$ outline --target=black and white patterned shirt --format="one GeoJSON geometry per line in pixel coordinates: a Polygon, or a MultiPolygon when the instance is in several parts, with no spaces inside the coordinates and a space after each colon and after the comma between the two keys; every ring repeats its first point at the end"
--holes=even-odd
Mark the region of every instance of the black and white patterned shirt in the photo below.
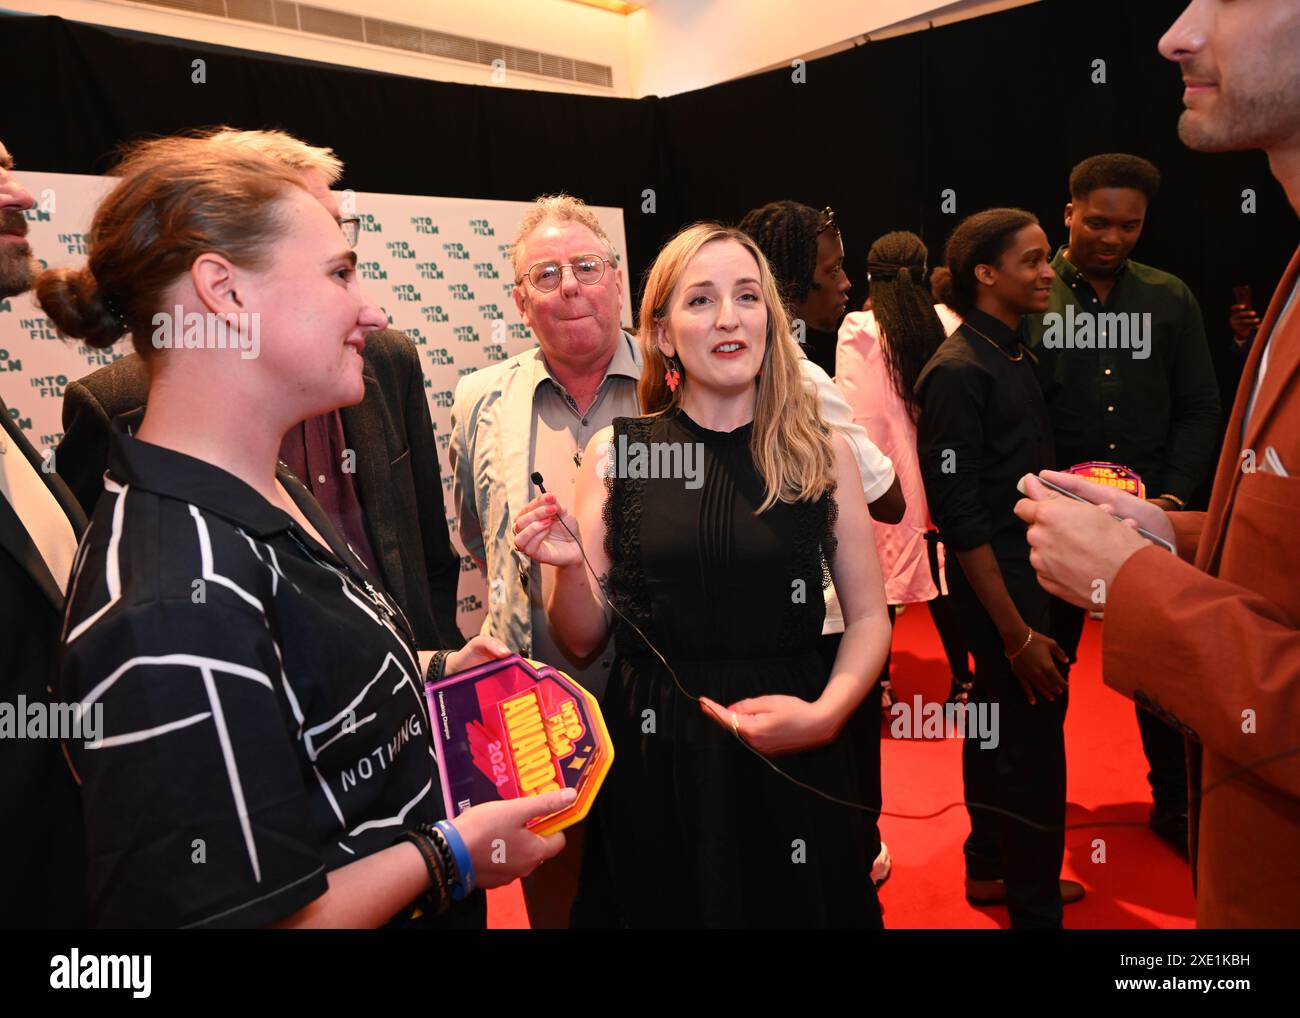
{"type": "Polygon", "coordinates": [[[60,670],[61,700],[104,705],[99,741],[67,743],[69,758],[80,783],[87,826],[92,922],[102,926],[257,926],[286,916],[326,892],[325,872],[392,845],[404,829],[444,816],[423,685],[409,625],[294,477],[282,468],[279,479],[331,549],[324,549],[288,516],[239,479],[208,463],[131,437],[116,423],[105,488],[77,557],[66,617],[60,670]]]}

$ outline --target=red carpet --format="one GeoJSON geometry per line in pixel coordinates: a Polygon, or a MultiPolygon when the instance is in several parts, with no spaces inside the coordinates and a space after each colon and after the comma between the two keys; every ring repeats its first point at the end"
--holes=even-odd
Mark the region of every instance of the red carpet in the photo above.
{"type": "MultiPolygon", "coordinates": [[[[1194,926],[1194,903],[1187,863],[1145,826],[1150,804],[1147,771],[1131,703],[1103,685],[1100,674],[1100,624],[1088,622],[1071,679],[1071,699],[1066,724],[1068,788],[1066,851],[1063,876],[1082,882],[1088,893],[1082,902],[1065,908],[1067,928],[1181,928],[1194,926]]],[[[894,863],[892,876],[880,891],[887,928],[990,928],[1008,925],[1005,907],[976,909],[967,904],[961,891],[964,872],[961,845],[969,827],[965,809],[960,805],[931,820],[910,820],[885,815],[880,826],[894,863]]],[[[893,740],[885,728],[882,749],[884,808],[887,813],[927,814],[962,799],[959,740],[893,740]]],[[[913,605],[896,621],[892,675],[897,697],[906,701],[919,692],[926,703],[946,697],[950,675],[926,607],[913,605]]],[[[528,924],[518,883],[489,893],[489,926],[496,928],[523,928],[528,924]]]]}

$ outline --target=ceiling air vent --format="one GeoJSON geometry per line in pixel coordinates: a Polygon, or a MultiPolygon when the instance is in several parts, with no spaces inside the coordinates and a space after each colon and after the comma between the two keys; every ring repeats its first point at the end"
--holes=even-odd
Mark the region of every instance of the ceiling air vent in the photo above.
{"type": "Polygon", "coordinates": [[[613,88],[612,68],[608,66],[456,35],[380,19],[354,15],[287,0],[133,0],[141,4],[272,26],[279,28],[482,65],[490,65],[496,60],[504,60],[506,68],[544,77],[606,88],[613,88]]]}

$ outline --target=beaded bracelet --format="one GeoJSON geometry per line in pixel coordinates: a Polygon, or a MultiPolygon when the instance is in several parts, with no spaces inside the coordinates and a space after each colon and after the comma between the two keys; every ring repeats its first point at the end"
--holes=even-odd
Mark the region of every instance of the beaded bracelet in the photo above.
{"type": "Polygon", "coordinates": [[[424,827],[443,862],[444,870],[448,875],[448,879],[453,888],[459,881],[455,857],[449,842],[441,830],[432,824],[428,824],[424,827]]]}
{"type": "Polygon", "coordinates": [[[447,884],[447,871],[442,861],[441,854],[433,839],[427,833],[417,830],[405,832],[399,840],[406,840],[415,845],[420,852],[430,879],[431,889],[424,897],[433,899],[438,913],[444,911],[451,905],[447,884]],[[432,897],[436,891],[436,898],[432,897]]]}

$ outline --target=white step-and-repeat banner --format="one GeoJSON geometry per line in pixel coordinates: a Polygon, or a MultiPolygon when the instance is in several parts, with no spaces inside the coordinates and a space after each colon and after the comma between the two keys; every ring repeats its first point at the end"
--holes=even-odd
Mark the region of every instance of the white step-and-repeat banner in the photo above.
{"type": "MultiPolygon", "coordinates": [[[[404,331],[418,347],[438,448],[452,542],[461,555],[459,622],[464,632],[478,631],[485,609],[485,587],[479,572],[460,545],[455,524],[447,450],[452,399],[458,377],[536,346],[512,299],[513,278],[508,249],[530,203],[346,192],[343,197],[363,220],[357,249],[362,286],[386,309],[393,328],[404,331]]],[[[109,352],[61,339],[29,294],[0,301],[0,395],[37,450],[53,449],[62,437],[61,410],[66,385],[131,352],[127,337],[109,352]]],[[[22,171],[16,176],[37,198],[37,207],[27,213],[32,251],[47,266],[80,266],[87,257],[85,238],[97,200],[113,186],[112,178],[22,171]]],[[[622,209],[593,207],[621,258],[626,248],[622,209]]],[[[630,286],[624,286],[623,322],[631,323],[630,286]]]]}

